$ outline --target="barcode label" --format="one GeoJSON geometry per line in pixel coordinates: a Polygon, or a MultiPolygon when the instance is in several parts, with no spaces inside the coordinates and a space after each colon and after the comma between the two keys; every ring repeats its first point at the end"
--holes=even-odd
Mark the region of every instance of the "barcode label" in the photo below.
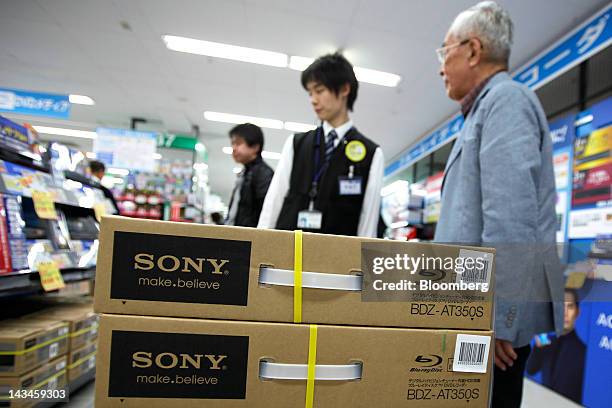
{"type": "Polygon", "coordinates": [[[465,249],[461,249],[459,253],[459,258],[463,258],[463,272],[457,271],[456,283],[462,282],[467,283],[487,283],[489,286],[493,265],[493,254],[489,253],[465,249]]]}
{"type": "Polygon", "coordinates": [[[59,343],[54,343],[50,345],[49,350],[49,358],[51,359],[58,355],[59,349],[59,343]]]}
{"type": "Polygon", "coordinates": [[[458,334],[456,340],[454,357],[453,362],[453,371],[462,372],[487,373],[489,350],[491,338],[486,336],[458,334]]]}

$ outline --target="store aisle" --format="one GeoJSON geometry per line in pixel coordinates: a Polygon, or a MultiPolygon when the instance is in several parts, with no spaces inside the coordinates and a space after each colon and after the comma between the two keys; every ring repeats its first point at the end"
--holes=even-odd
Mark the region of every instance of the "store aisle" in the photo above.
{"type": "Polygon", "coordinates": [[[77,392],[70,396],[70,401],[66,403],[58,406],[62,408],[66,407],[75,408],[90,408],[94,407],[95,383],[93,380],[92,382],[76,391],[77,392]]]}
{"type": "Polygon", "coordinates": [[[524,384],[524,395],[522,408],[536,408],[545,407],[568,408],[572,408],[581,407],[581,406],[553,392],[539,384],[526,378],[524,384]]]}

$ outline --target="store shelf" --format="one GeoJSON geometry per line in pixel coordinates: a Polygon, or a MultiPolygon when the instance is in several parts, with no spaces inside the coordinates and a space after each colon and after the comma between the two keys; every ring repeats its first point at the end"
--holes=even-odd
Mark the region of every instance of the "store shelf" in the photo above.
{"type": "MultiPolygon", "coordinates": [[[[27,269],[0,275],[0,298],[36,294],[44,293],[38,272],[27,269]]],[[[64,282],[67,283],[93,279],[95,276],[95,268],[71,268],[67,269],[62,269],[61,272],[64,282]]]]}

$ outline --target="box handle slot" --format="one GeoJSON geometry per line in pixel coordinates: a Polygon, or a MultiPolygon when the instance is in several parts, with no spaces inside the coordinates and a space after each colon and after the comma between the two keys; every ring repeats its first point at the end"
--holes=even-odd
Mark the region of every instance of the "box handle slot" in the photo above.
{"type": "MultiPolygon", "coordinates": [[[[306,288],[349,291],[362,291],[363,285],[363,276],[360,274],[351,274],[347,275],[341,274],[322,273],[310,272],[302,272],[302,287],[306,288]]],[[[261,266],[259,276],[259,285],[294,286],[294,272],[291,270],[278,269],[265,266],[261,266]]]]}
{"type": "MultiPolygon", "coordinates": [[[[260,360],[259,369],[259,377],[263,380],[307,380],[308,372],[308,364],[288,364],[276,363],[265,360],[260,360]]],[[[315,365],[315,380],[332,381],[353,381],[362,379],[363,364],[360,362],[344,365],[315,365]]]]}

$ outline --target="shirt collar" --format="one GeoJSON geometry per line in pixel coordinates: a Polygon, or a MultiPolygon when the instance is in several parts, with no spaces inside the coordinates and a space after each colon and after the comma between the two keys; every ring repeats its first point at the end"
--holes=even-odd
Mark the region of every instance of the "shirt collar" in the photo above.
{"type": "Polygon", "coordinates": [[[337,141],[338,140],[342,140],[348,131],[353,127],[353,123],[351,119],[348,120],[348,121],[334,129],[331,124],[330,125],[327,121],[323,122],[323,129],[325,137],[326,139],[328,135],[332,130],[335,130],[338,137],[337,141]]]}
{"type": "Polygon", "coordinates": [[[492,78],[500,72],[505,71],[505,68],[494,73],[482,81],[469,92],[460,102],[462,115],[466,118],[469,114],[472,109],[475,102],[480,94],[487,85],[492,78]]]}

